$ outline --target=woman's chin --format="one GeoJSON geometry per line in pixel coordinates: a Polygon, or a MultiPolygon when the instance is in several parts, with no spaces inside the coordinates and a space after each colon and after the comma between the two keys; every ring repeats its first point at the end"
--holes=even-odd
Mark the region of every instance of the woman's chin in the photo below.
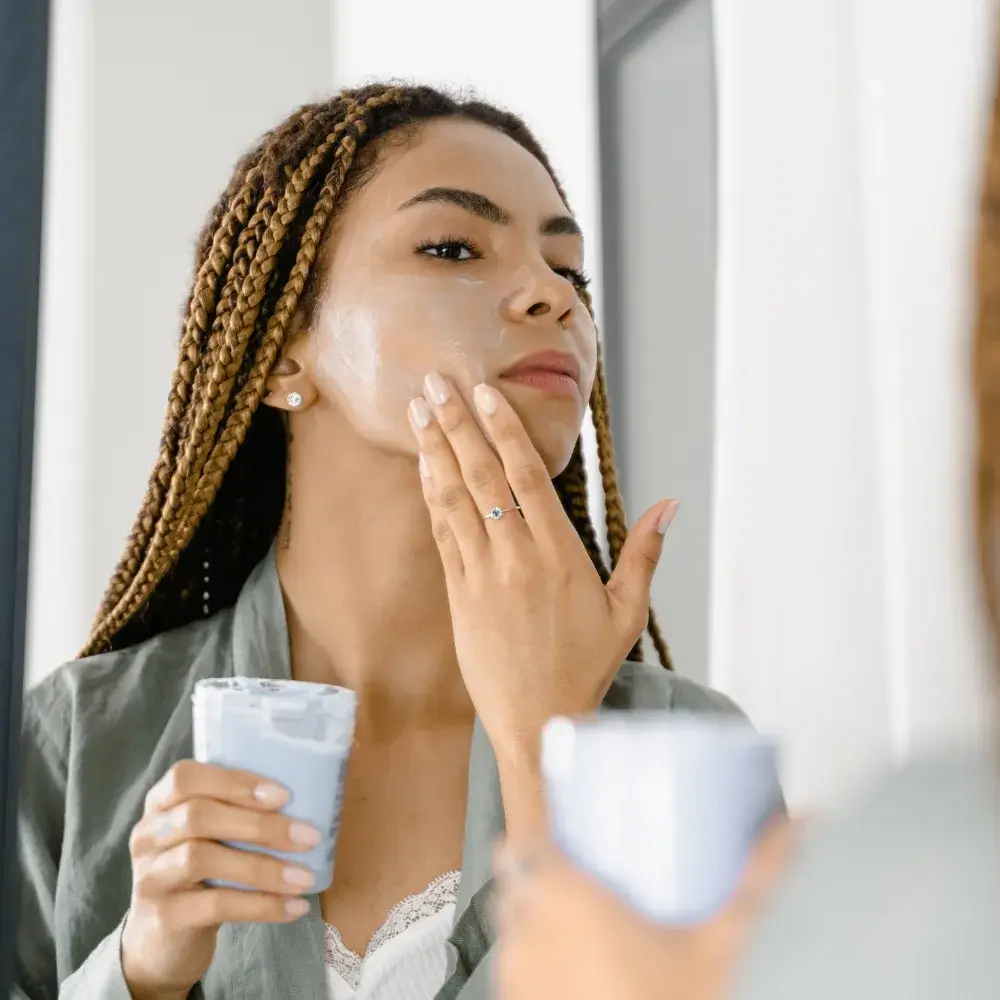
{"type": "Polygon", "coordinates": [[[552,478],[564,471],[570,461],[581,431],[585,410],[579,401],[560,399],[554,406],[552,400],[543,398],[539,401],[518,399],[511,394],[507,397],[522,423],[528,436],[552,478]]]}
{"type": "Polygon", "coordinates": [[[565,471],[570,462],[581,431],[579,426],[561,428],[550,425],[534,434],[529,426],[528,431],[529,436],[552,479],[565,471]]]}

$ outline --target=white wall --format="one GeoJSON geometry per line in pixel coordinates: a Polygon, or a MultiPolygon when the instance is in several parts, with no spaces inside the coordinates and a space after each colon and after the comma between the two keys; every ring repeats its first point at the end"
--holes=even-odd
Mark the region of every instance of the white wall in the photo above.
{"type": "Polygon", "coordinates": [[[793,801],[825,803],[881,764],[910,755],[929,743],[975,736],[984,728],[986,661],[971,553],[969,339],[969,251],[974,234],[980,153],[992,71],[994,0],[956,0],[945,7],[930,0],[765,0],[715,0],[719,67],[720,240],[713,635],[713,679],[740,700],[759,724],[782,732],[788,749],[788,790],[793,801]]]}

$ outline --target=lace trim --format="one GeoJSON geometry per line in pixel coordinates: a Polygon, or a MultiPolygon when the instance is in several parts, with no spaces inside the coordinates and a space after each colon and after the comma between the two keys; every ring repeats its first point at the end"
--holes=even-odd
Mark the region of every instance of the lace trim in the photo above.
{"type": "Polygon", "coordinates": [[[326,966],[334,969],[342,979],[348,983],[353,990],[357,990],[360,984],[360,976],[363,959],[345,945],[338,930],[326,922],[324,926],[325,946],[325,953],[324,958],[326,966]]]}
{"type": "Polygon", "coordinates": [[[364,958],[421,920],[439,913],[448,905],[456,903],[460,877],[460,871],[452,871],[437,877],[421,892],[404,898],[391,909],[385,921],[374,934],[369,942],[364,956],[360,956],[345,945],[337,928],[325,922],[325,963],[331,967],[354,989],[358,988],[364,958]]]}

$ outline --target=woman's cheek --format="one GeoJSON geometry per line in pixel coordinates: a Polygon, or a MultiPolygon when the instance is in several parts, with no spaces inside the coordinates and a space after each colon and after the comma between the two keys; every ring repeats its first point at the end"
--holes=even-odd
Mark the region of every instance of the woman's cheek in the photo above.
{"type": "Polygon", "coordinates": [[[482,381],[490,380],[513,360],[511,337],[500,311],[501,295],[487,283],[452,276],[441,279],[398,277],[366,292],[364,306],[334,308],[330,305],[321,313],[316,329],[316,366],[319,379],[356,403],[391,407],[393,401],[405,403],[423,392],[424,375],[436,370],[452,378],[462,388],[470,389],[482,381]]]}

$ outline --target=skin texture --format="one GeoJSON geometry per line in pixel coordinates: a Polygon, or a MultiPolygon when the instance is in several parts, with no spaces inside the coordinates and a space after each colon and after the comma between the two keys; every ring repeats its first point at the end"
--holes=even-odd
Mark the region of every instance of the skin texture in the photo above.
{"type": "MultiPolygon", "coordinates": [[[[628,536],[610,583],[604,585],[549,478],[566,466],[580,432],[596,368],[596,333],[577,289],[584,248],[553,181],[540,163],[517,143],[487,126],[445,119],[385,143],[374,173],[347,198],[317,262],[322,280],[315,310],[304,312],[267,384],[268,405],[288,412],[288,499],[277,547],[294,678],[348,686],[359,695],[356,738],[347,777],[333,886],[320,897],[323,914],[359,954],[396,902],[462,863],[470,735],[478,715],[498,757],[508,830],[514,839],[535,837],[543,820],[537,745],[541,726],[550,715],[593,709],[647,622],[649,586],[676,503],[663,501],[647,512],[628,536]],[[555,386],[504,377],[510,367],[540,349],[564,352],[578,375],[555,386]],[[476,194],[475,210],[420,195],[441,187],[476,194]],[[495,506],[513,507],[512,488],[523,510],[487,523],[480,515],[495,506]]],[[[265,890],[235,898],[196,885],[233,859],[204,856],[188,846],[204,834],[205,817],[214,817],[210,837],[222,839],[222,824],[259,825],[261,804],[247,799],[246,777],[207,775],[189,761],[182,817],[202,822],[163,834],[161,797],[154,797],[133,841],[136,874],[156,869],[126,927],[122,957],[136,1000],[184,995],[210,963],[219,924],[246,918],[235,906],[255,905],[264,920],[288,919],[271,870],[245,870],[241,879],[265,890]],[[182,891],[199,896],[198,906],[177,907],[182,891]],[[219,801],[237,807],[220,814],[219,801]]]]}

